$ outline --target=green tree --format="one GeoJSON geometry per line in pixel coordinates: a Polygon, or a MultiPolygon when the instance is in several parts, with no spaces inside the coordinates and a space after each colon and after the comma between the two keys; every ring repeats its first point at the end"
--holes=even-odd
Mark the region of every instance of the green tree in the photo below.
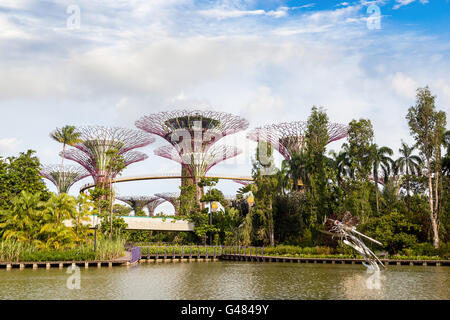
{"type": "Polygon", "coordinates": [[[414,234],[419,228],[419,226],[412,223],[403,215],[396,211],[392,211],[392,212],[381,217],[371,219],[369,223],[364,227],[368,235],[383,243],[385,249],[389,251],[389,253],[394,254],[398,253],[403,249],[413,246],[418,241],[414,234]]]}
{"type": "Polygon", "coordinates": [[[11,206],[11,201],[16,197],[20,195],[22,191],[26,191],[30,193],[40,194],[40,200],[45,201],[49,198],[49,192],[40,174],[41,166],[39,159],[34,155],[36,151],[30,150],[26,152],[21,152],[18,157],[8,157],[7,160],[0,158],[0,208],[7,208],[11,206]]]}
{"type": "Polygon", "coordinates": [[[43,216],[43,211],[45,207],[45,202],[41,201],[41,195],[38,193],[31,193],[23,190],[19,195],[12,200],[12,205],[10,209],[2,209],[0,217],[0,233],[3,238],[7,240],[12,239],[27,243],[32,243],[36,238],[36,236],[40,230],[40,221],[43,216]]]}
{"type": "Polygon", "coordinates": [[[418,156],[413,154],[413,152],[416,148],[416,146],[409,146],[405,143],[403,141],[399,150],[401,156],[395,161],[400,171],[405,173],[406,184],[407,190],[407,200],[408,212],[410,209],[410,175],[420,175],[421,173],[422,159],[418,156]]]}
{"type": "Polygon", "coordinates": [[[72,220],[77,214],[77,206],[75,198],[65,193],[58,195],[53,194],[47,202],[43,211],[42,225],[40,230],[39,235],[47,248],[57,249],[74,246],[76,242],[76,235],[72,228],[64,225],[63,222],[67,220],[72,220]]]}
{"type": "Polygon", "coordinates": [[[409,125],[411,134],[414,138],[422,156],[424,157],[427,171],[430,215],[433,238],[433,244],[435,248],[439,248],[439,212],[438,208],[439,202],[439,182],[441,158],[441,147],[445,131],[446,119],[445,111],[436,111],[435,102],[435,96],[432,95],[428,87],[417,89],[416,101],[416,105],[409,108],[408,113],[406,117],[409,125]],[[435,184],[433,185],[433,178],[435,184]]]}
{"type": "Polygon", "coordinates": [[[378,185],[379,181],[379,170],[382,169],[384,178],[383,176],[384,183],[387,183],[388,178],[390,174],[390,170],[393,160],[389,157],[393,155],[393,151],[388,147],[384,146],[379,148],[375,143],[371,147],[372,168],[375,187],[376,203],[376,211],[379,216],[379,189],[378,185]]]}
{"type": "Polygon", "coordinates": [[[372,125],[370,120],[366,119],[360,119],[359,121],[353,120],[349,123],[348,135],[347,142],[343,144],[343,150],[347,153],[349,166],[354,180],[361,181],[367,181],[372,169],[371,152],[372,151],[373,139],[374,134],[372,125]]]}
{"type": "Polygon", "coordinates": [[[306,146],[307,178],[304,183],[309,199],[312,224],[320,223],[325,216],[331,214],[333,209],[330,199],[330,195],[331,191],[329,183],[330,171],[328,167],[328,160],[325,155],[326,147],[329,139],[328,128],[328,117],[324,110],[313,107],[310,117],[308,118],[307,127],[305,134],[306,146]]]}
{"type": "Polygon", "coordinates": [[[252,232],[254,232],[257,240],[261,241],[266,244],[275,245],[274,232],[273,204],[278,188],[278,181],[273,171],[274,165],[272,150],[271,146],[267,143],[259,141],[256,153],[256,159],[253,163],[252,175],[255,182],[253,185],[254,189],[255,203],[254,208],[248,213],[252,219],[252,232]]]}
{"type": "Polygon", "coordinates": [[[349,124],[347,142],[343,144],[343,149],[346,155],[346,165],[350,173],[350,178],[346,189],[345,196],[341,201],[341,206],[340,211],[349,211],[353,214],[361,218],[362,223],[366,222],[371,215],[371,208],[369,200],[370,196],[370,187],[371,183],[369,177],[372,171],[372,160],[371,156],[374,135],[371,121],[367,119],[361,119],[357,121],[353,119],[349,124]]]}

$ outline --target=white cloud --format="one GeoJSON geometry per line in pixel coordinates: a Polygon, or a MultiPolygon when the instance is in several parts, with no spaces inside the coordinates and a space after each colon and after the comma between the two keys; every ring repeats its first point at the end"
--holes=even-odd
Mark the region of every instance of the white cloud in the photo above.
{"type": "Polygon", "coordinates": [[[1,4],[0,2],[0,7],[3,7],[17,9],[24,9],[28,7],[32,2],[31,0],[2,0],[1,4]]]}
{"type": "Polygon", "coordinates": [[[406,99],[412,99],[414,98],[416,94],[416,90],[419,86],[419,83],[410,77],[407,76],[401,72],[398,72],[391,76],[390,77],[390,81],[393,88],[396,93],[402,97],[406,99]]]}
{"type": "Polygon", "coordinates": [[[2,40],[21,39],[31,39],[32,37],[30,34],[24,31],[15,24],[9,21],[7,17],[0,14],[0,41],[2,40]]]}
{"type": "Polygon", "coordinates": [[[16,152],[18,147],[22,142],[22,141],[16,138],[1,138],[0,141],[0,155],[7,156],[11,155],[11,154],[16,152]]]}
{"type": "Polygon", "coordinates": [[[274,114],[279,114],[280,112],[284,112],[284,108],[282,99],[278,97],[273,96],[270,87],[262,86],[257,88],[255,95],[248,103],[244,111],[244,113],[248,119],[274,118],[273,117],[274,114]]]}
{"type": "Polygon", "coordinates": [[[217,9],[199,10],[198,13],[200,15],[212,18],[222,19],[231,18],[237,18],[247,16],[272,16],[278,18],[286,16],[289,8],[285,7],[281,7],[276,10],[271,10],[267,11],[263,10],[247,10],[227,9],[215,8],[217,9]]]}
{"type": "MultiPolygon", "coordinates": [[[[396,0],[397,4],[393,7],[394,10],[398,9],[403,6],[409,5],[409,4],[414,2],[417,0],[396,0]]],[[[429,3],[429,1],[427,0],[419,0],[420,3],[425,4],[429,3]]]]}

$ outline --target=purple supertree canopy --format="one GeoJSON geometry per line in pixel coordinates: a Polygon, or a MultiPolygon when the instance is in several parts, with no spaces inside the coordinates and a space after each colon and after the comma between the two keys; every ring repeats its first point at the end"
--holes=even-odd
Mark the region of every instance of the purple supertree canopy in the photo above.
{"type": "Polygon", "coordinates": [[[161,204],[165,202],[166,201],[165,199],[157,198],[151,202],[149,202],[146,206],[148,210],[149,216],[154,216],[155,209],[161,204]]]}
{"type": "Polygon", "coordinates": [[[180,205],[180,199],[179,201],[180,193],[178,192],[168,192],[164,193],[158,193],[154,195],[169,202],[174,206],[175,212],[175,216],[176,214],[177,216],[180,205]]]}
{"type": "Polygon", "coordinates": [[[153,152],[157,155],[178,162],[185,168],[186,168],[193,177],[203,177],[215,165],[225,160],[235,157],[243,151],[238,148],[233,146],[221,145],[214,145],[205,152],[200,152],[196,153],[192,152],[184,152],[180,153],[171,145],[158,148],[153,152]]]}
{"type": "Polygon", "coordinates": [[[81,127],[77,127],[77,131],[81,133],[81,143],[74,145],[74,147],[84,152],[89,154],[101,152],[105,152],[109,149],[115,148],[118,154],[122,154],[130,150],[146,146],[154,142],[155,138],[139,130],[117,127],[91,126],[85,126],[81,127]]]}
{"type": "MultiPolygon", "coordinates": [[[[102,170],[102,166],[99,166],[99,162],[101,165],[105,157],[101,156],[97,158],[96,155],[90,155],[74,148],[65,152],[65,158],[76,162],[83,166],[91,175],[95,183],[99,182],[103,177],[103,179],[108,178],[112,179],[116,177],[117,172],[110,172],[109,177],[105,177],[107,169],[103,169],[102,170]]],[[[124,165],[127,166],[133,163],[137,162],[142,161],[148,158],[146,154],[136,151],[129,151],[121,155],[124,160],[124,165]]],[[[107,164],[109,160],[103,163],[103,167],[107,164]]],[[[62,153],[59,154],[62,155],[62,153]]]]}
{"type": "MultiPolygon", "coordinates": [[[[247,134],[247,138],[257,142],[268,142],[274,149],[278,150],[285,159],[290,159],[294,153],[303,151],[305,146],[305,134],[307,127],[307,122],[303,121],[296,121],[292,122],[287,122],[276,124],[268,125],[254,129],[247,134]]],[[[328,143],[341,139],[347,136],[347,126],[345,125],[334,123],[328,123],[327,127],[329,136],[328,143]]]]}
{"type": "Polygon", "coordinates": [[[56,186],[59,193],[67,193],[72,185],[84,178],[89,177],[90,173],[82,167],[78,166],[68,165],[62,166],[59,164],[55,164],[53,165],[44,165],[40,172],[41,175],[49,180],[56,186]]]}
{"type": "Polygon", "coordinates": [[[138,130],[115,127],[91,126],[76,128],[81,134],[80,139],[83,141],[74,145],[75,149],[71,149],[65,152],[64,157],[71,160],[75,161],[84,167],[91,175],[96,183],[102,178],[107,180],[115,177],[118,172],[109,172],[108,167],[114,155],[123,157],[125,166],[135,162],[142,161],[148,157],[144,154],[133,150],[133,149],[146,146],[154,142],[155,138],[146,133],[138,130]]]}
{"type": "Polygon", "coordinates": [[[131,206],[131,207],[135,213],[137,213],[141,212],[144,208],[146,206],[150,203],[160,198],[153,196],[117,196],[116,199],[126,203],[131,206]]]}
{"type": "Polygon", "coordinates": [[[211,145],[223,137],[247,129],[249,124],[248,121],[240,117],[229,113],[212,111],[188,110],[176,110],[168,112],[162,112],[145,116],[136,121],[136,126],[145,131],[159,136],[163,138],[175,147],[179,152],[183,149],[189,149],[193,152],[203,152],[211,145]]]}

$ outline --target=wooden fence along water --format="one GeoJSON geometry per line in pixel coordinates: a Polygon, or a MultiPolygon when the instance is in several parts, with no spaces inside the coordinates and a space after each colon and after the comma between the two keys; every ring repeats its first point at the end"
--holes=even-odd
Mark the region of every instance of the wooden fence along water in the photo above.
{"type": "MultiPolygon", "coordinates": [[[[165,245],[161,246],[126,246],[127,253],[126,256],[118,259],[99,261],[55,261],[33,262],[0,262],[0,269],[10,270],[14,268],[20,269],[31,268],[35,269],[40,268],[44,268],[48,269],[54,267],[61,268],[72,266],[77,266],[86,268],[93,267],[129,265],[140,262],[165,262],[188,261],[215,261],[220,260],[231,261],[268,262],[295,263],[332,264],[361,264],[365,261],[361,259],[338,258],[300,257],[268,256],[264,254],[264,247],[234,246],[184,246],[165,245]]],[[[450,260],[408,260],[380,259],[386,265],[433,266],[450,266],[450,260]]]]}
{"type": "MultiPolygon", "coordinates": [[[[141,247],[142,253],[141,261],[156,262],[165,262],[198,260],[216,260],[241,261],[264,262],[278,262],[301,263],[330,264],[361,264],[366,261],[362,259],[336,258],[304,257],[289,257],[264,255],[264,247],[232,246],[145,246],[141,247]],[[169,250],[170,254],[166,254],[169,250]]],[[[408,260],[386,259],[380,259],[386,265],[399,265],[422,266],[450,266],[450,260],[408,260]]]]}

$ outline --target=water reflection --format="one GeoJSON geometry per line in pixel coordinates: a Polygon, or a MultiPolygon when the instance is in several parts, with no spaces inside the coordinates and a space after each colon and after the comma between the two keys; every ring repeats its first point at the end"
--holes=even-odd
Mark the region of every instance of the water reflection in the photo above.
{"type": "Polygon", "coordinates": [[[70,275],[63,269],[50,269],[0,270],[0,299],[162,299],[166,300],[179,299],[449,299],[450,271],[449,267],[391,266],[379,274],[378,282],[373,281],[375,274],[368,273],[362,265],[334,265],[275,263],[215,262],[183,262],[181,263],[146,263],[130,267],[98,268],[80,269],[81,282],[80,289],[71,290],[67,288],[67,280],[70,275]]]}

